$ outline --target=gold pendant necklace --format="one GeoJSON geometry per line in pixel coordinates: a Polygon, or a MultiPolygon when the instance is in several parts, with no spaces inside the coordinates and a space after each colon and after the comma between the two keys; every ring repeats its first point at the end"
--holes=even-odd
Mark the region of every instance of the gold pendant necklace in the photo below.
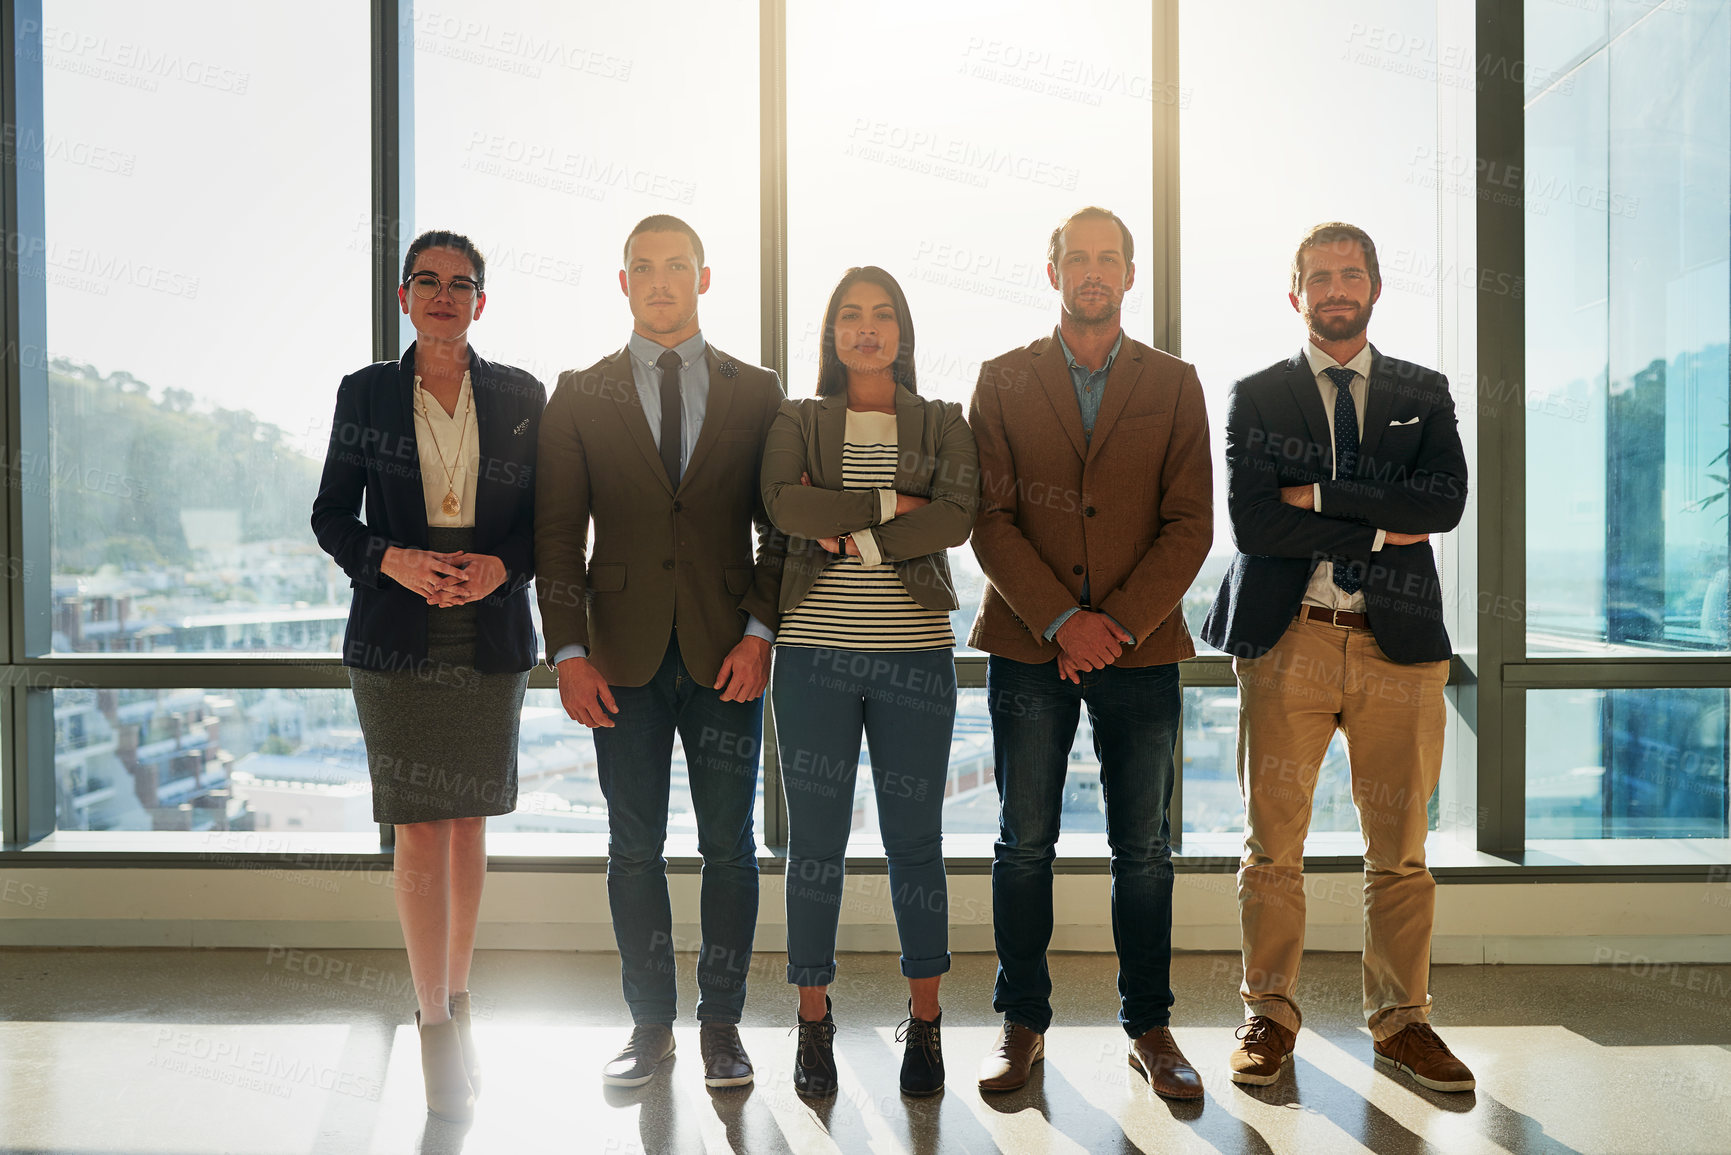
{"type": "MultiPolygon", "coordinates": [[[[457,517],[463,507],[454,489],[454,467],[446,462],[431,424],[430,415],[424,396],[421,397],[422,417],[426,422],[429,435],[432,439],[436,454],[447,478],[447,492],[441,503],[440,509],[447,517],[457,517]]],[[[471,391],[465,407],[458,445],[454,456],[457,463],[462,463],[462,452],[466,437],[469,413],[472,409],[473,396],[471,391]]]]}

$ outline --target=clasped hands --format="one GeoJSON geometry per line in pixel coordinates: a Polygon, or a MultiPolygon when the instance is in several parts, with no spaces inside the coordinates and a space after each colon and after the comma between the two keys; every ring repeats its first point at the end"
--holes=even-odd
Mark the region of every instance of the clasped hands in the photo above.
{"type": "MultiPolygon", "coordinates": [[[[1299,486],[1282,486],[1279,491],[1281,502],[1305,510],[1314,510],[1314,489],[1310,484],[1299,486]]],[[[1384,540],[1385,545],[1410,545],[1428,541],[1429,533],[1416,534],[1385,531],[1384,540]]]]}
{"type": "Polygon", "coordinates": [[[448,608],[484,599],[506,581],[507,574],[502,560],[496,556],[460,551],[446,553],[392,546],[387,549],[380,565],[381,571],[406,589],[424,598],[430,607],[448,608]]]}

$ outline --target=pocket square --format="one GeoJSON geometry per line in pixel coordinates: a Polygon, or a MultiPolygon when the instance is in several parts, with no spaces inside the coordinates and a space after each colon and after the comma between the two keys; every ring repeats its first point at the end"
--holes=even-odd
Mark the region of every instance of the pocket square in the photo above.
{"type": "Polygon", "coordinates": [[[1414,416],[1404,421],[1389,421],[1389,427],[1398,427],[1414,425],[1419,422],[1420,418],[1418,416],[1414,416]]]}
{"type": "Polygon", "coordinates": [[[516,426],[513,431],[514,435],[520,435],[527,431],[530,421],[526,418],[516,426]]]}

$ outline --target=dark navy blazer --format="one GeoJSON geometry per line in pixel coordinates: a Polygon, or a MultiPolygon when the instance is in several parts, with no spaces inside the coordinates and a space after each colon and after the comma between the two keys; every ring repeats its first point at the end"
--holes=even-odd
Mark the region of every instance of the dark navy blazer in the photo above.
{"type": "MultiPolygon", "coordinates": [[[[399,361],[375,363],[345,377],[339,385],[330,443],[310,522],[320,545],[350,577],[353,594],[344,642],[343,664],[371,669],[412,669],[426,659],[428,606],[424,598],[384,575],[379,567],[387,547],[428,549],[429,537],[414,414],[414,344],[399,361]]],[[[480,673],[522,672],[534,667],[537,649],[527,589],[533,575],[534,473],[540,416],[547,398],[543,384],[523,370],[483,360],[470,349],[470,374],[480,447],[473,552],[500,557],[507,579],[478,604],[475,667],[480,673]]]]}
{"type": "Polygon", "coordinates": [[[1358,466],[1354,478],[1333,480],[1330,428],[1316,380],[1303,353],[1236,382],[1229,401],[1226,441],[1227,499],[1236,553],[1201,632],[1206,642],[1235,657],[1257,658],[1271,649],[1296,616],[1315,565],[1323,559],[1361,566],[1369,625],[1381,650],[1394,662],[1411,663],[1448,659],[1452,651],[1442,618],[1442,591],[1430,542],[1372,550],[1376,530],[1435,534],[1454,528],[1463,516],[1467,494],[1467,464],[1446,377],[1432,369],[1381,355],[1373,348],[1358,466]],[[1321,514],[1280,502],[1280,487],[1321,483],[1321,514]]]}

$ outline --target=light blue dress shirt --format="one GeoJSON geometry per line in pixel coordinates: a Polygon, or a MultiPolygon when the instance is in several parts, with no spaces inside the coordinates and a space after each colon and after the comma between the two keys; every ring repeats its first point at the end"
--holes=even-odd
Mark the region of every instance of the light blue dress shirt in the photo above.
{"type": "MultiPolygon", "coordinates": [[[[689,462],[706,416],[710,385],[704,336],[699,332],[671,349],[682,359],[679,384],[682,410],[681,474],[689,462]]],[[[661,412],[660,385],[662,374],[656,363],[669,349],[634,331],[628,341],[627,348],[634,381],[652,439],[659,451],[661,412]]],[[[754,616],[749,616],[745,634],[773,642],[774,634],[754,616]]],[[[555,665],[571,657],[588,657],[588,647],[578,644],[567,644],[555,654],[555,665]]]]}
{"type": "MultiPolygon", "coordinates": [[[[1102,367],[1098,370],[1091,370],[1078,362],[1060,333],[1058,338],[1060,346],[1068,364],[1080,411],[1085,440],[1090,441],[1100,408],[1108,375],[1121,348],[1124,333],[1121,329],[1102,367]]],[[[1080,607],[1072,607],[1062,612],[1048,627],[1042,636],[1049,641],[1054,638],[1058,630],[1080,607]]],[[[1089,580],[1085,576],[1080,598],[1084,603],[1090,600],[1089,580]]],[[[1124,628],[1108,615],[1119,628],[1124,628]]]]}

